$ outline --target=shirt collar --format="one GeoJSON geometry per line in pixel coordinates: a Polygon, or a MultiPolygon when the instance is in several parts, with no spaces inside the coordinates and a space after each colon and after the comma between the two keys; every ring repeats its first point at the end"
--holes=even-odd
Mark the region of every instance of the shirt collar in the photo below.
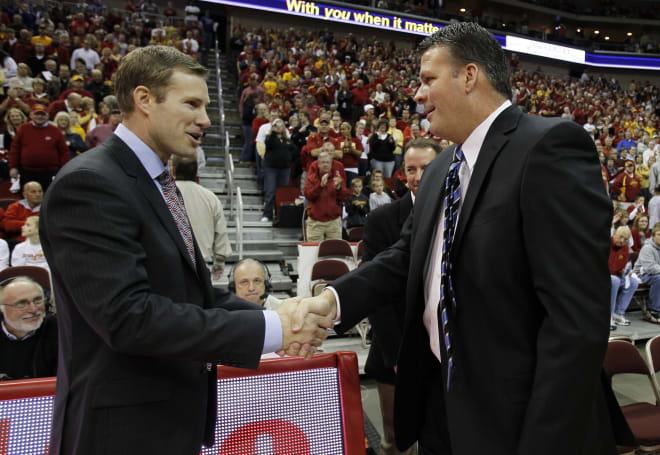
{"type": "Polygon", "coordinates": [[[9,332],[3,320],[3,321],[0,322],[0,326],[1,326],[3,332],[8,339],[14,341],[23,341],[28,339],[32,336],[33,336],[36,331],[36,330],[31,331],[27,333],[24,337],[20,339],[13,334],[9,332]]]}
{"type": "Polygon", "coordinates": [[[486,136],[492,124],[502,111],[511,106],[510,100],[506,100],[496,109],[479,125],[475,128],[462,145],[462,150],[466,161],[470,170],[474,169],[475,164],[477,160],[479,152],[482,146],[486,136]]]}
{"type": "Polygon", "coordinates": [[[147,172],[152,179],[156,179],[160,175],[167,169],[167,165],[162,162],[156,153],[128,128],[121,123],[115,129],[114,134],[118,137],[131,149],[147,172]]]}

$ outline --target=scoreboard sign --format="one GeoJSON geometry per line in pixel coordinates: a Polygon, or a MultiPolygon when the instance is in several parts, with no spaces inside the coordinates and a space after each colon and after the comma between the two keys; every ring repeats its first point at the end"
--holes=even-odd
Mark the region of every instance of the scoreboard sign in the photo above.
{"type": "MultiPolygon", "coordinates": [[[[293,454],[302,455],[364,454],[364,431],[356,356],[352,351],[317,355],[312,360],[292,359],[263,360],[257,371],[218,366],[218,419],[216,427],[216,444],[210,448],[203,448],[201,455],[293,454]]],[[[0,383],[0,455],[48,455],[55,377],[0,383]]]]}

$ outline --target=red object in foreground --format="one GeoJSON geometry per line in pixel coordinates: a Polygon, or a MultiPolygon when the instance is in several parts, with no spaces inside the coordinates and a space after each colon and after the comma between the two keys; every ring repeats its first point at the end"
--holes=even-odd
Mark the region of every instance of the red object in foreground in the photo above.
{"type": "MultiPolygon", "coordinates": [[[[289,358],[263,360],[256,371],[222,366],[218,366],[218,416],[215,445],[211,448],[203,448],[202,454],[235,455],[249,453],[287,453],[294,446],[299,454],[325,453],[353,455],[364,454],[364,431],[357,359],[355,352],[338,352],[318,355],[311,359],[289,358]]],[[[26,453],[47,453],[56,378],[41,378],[28,380],[0,382],[0,455],[6,455],[19,447],[26,453]]]]}

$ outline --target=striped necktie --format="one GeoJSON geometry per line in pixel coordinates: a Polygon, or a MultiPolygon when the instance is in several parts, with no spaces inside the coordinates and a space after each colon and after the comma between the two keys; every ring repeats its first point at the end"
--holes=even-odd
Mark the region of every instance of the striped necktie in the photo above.
{"type": "Polygon", "coordinates": [[[168,207],[184,241],[184,243],[192,260],[193,264],[196,264],[192,233],[182,196],[178,189],[172,176],[168,170],[164,170],[157,178],[160,184],[168,207]]]}
{"type": "Polygon", "coordinates": [[[451,332],[451,322],[448,313],[454,314],[456,307],[456,303],[452,280],[452,264],[450,258],[460,206],[461,196],[459,173],[460,167],[464,160],[464,156],[459,146],[456,150],[445,181],[445,194],[444,227],[442,253],[441,282],[441,297],[440,302],[442,331],[446,348],[448,369],[447,380],[447,390],[449,390],[454,366],[452,337],[451,332]]]}

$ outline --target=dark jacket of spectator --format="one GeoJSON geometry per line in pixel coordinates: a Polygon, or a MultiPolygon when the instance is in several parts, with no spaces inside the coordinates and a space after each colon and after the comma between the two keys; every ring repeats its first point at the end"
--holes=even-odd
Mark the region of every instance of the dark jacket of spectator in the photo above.
{"type": "Polygon", "coordinates": [[[279,169],[288,168],[293,160],[297,151],[295,145],[289,140],[282,141],[277,134],[269,134],[265,141],[265,151],[264,160],[267,166],[271,168],[275,168],[279,169]]]}
{"type": "Polygon", "coordinates": [[[0,374],[7,375],[2,379],[20,379],[56,376],[58,348],[57,323],[54,314],[46,315],[42,324],[29,338],[21,340],[10,340],[2,329],[0,331],[0,374]]]}
{"type": "Polygon", "coordinates": [[[348,228],[355,227],[364,226],[369,212],[369,200],[362,192],[358,195],[351,194],[347,199],[345,203],[345,208],[347,215],[346,223],[348,228]]]}
{"type": "Polygon", "coordinates": [[[369,158],[384,162],[394,161],[394,152],[396,148],[396,143],[393,137],[388,133],[384,139],[380,139],[376,133],[373,133],[369,139],[369,158]]]}

